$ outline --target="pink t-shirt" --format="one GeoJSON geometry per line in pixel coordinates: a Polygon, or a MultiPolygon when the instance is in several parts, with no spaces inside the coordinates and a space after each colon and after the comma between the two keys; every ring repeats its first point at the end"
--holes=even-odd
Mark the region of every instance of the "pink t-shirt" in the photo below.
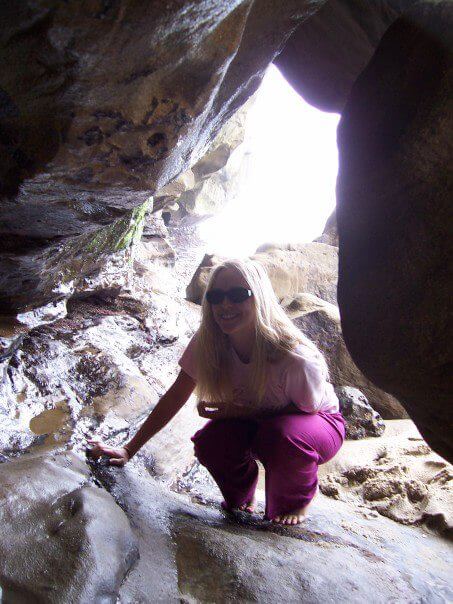
{"type": "MultiPolygon", "coordinates": [[[[300,345],[277,363],[269,363],[269,369],[265,395],[259,406],[260,409],[272,409],[277,410],[293,403],[304,412],[313,413],[321,411],[329,413],[335,413],[339,411],[338,399],[331,384],[327,380],[325,365],[317,354],[306,346],[300,345]]],[[[251,365],[241,361],[232,347],[232,377],[235,402],[247,405],[256,404],[246,399],[247,386],[250,382],[251,365]]],[[[192,338],[179,361],[180,366],[192,379],[197,380],[197,373],[195,352],[197,333],[192,338]]]]}

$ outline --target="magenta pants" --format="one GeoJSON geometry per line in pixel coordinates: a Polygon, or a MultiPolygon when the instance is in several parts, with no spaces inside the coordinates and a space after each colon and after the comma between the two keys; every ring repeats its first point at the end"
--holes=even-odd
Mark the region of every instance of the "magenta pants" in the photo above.
{"type": "Polygon", "coordinates": [[[251,501],[258,481],[258,468],[256,460],[260,460],[265,469],[266,518],[271,519],[307,505],[316,492],[318,482],[317,471],[318,465],[327,462],[339,451],[345,436],[345,422],[340,413],[323,413],[309,414],[298,412],[274,416],[263,419],[229,419],[211,420],[192,437],[196,457],[209,471],[220,488],[228,508],[236,508],[251,501]]]}

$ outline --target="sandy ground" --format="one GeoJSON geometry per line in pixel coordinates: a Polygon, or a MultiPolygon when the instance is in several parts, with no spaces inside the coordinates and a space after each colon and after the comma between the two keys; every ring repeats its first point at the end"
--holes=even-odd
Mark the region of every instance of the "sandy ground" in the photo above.
{"type": "MultiPolygon", "coordinates": [[[[360,515],[370,518],[375,517],[380,514],[402,524],[411,525],[423,525],[446,537],[453,538],[453,467],[430,449],[411,420],[386,420],[386,432],[382,437],[365,439],[357,441],[346,441],[336,457],[319,468],[320,489],[324,495],[352,504],[360,515]]],[[[257,494],[259,501],[264,502],[264,470],[261,468],[257,494]]],[[[316,513],[316,504],[314,503],[311,514],[316,513]]]]}

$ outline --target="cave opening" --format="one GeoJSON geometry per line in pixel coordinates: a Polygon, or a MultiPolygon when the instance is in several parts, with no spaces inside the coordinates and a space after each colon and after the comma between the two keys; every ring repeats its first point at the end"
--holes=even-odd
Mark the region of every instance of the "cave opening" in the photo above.
{"type": "Polygon", "coordinates": [[[340,116],[335,113],[326,113],[308,104],[286,80],[276,67],[271,64],[247,112],[244,141],[235,151],[229,162],[240,162],[232,177],[233,185],[228,192],[226,203],[217,213],[200,224],[199,231],[209,253],[238,257],[250,255],[261,245],[268,242],[283,244],[310,242],[321,234],[327,219],[335,209],[335,184],[338,168],[338,154],[336,142],[336,130],[340,116]]]}

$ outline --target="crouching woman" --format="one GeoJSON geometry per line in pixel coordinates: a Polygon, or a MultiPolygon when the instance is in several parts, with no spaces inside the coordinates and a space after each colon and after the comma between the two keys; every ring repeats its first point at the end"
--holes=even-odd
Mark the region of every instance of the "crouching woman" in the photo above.
{"type": "Polygon", "coordinates": [[[147,441],[170,421],[195,390],[199,400],[198,412],[210,421],[192,437],[196,456],[212,475],[224,497],[223,508],[253,511],[255,504],[254,495],[258,479],[257,459],[263,464],[265,471],[266,519],[283,524],[298,524],[305,519],[309,505],[317,491],[318,480],[317,475],[318,465],[331,459],[342,445],[345,434],[345,423],[339,411],[338,400],[329,381],[326,362],[313,343],[296,328],[280,306],[264,268],[258,262],[231,260],[218,265],[212,272],[203,300],[201,325],[179,361],[181,370],[174,384],[161,399],[133,439],[122,448],[109,447],[98,441],[90,441],[95,456],[102,454],[109,455],[112,465],[124,465],[147,441]]]}

